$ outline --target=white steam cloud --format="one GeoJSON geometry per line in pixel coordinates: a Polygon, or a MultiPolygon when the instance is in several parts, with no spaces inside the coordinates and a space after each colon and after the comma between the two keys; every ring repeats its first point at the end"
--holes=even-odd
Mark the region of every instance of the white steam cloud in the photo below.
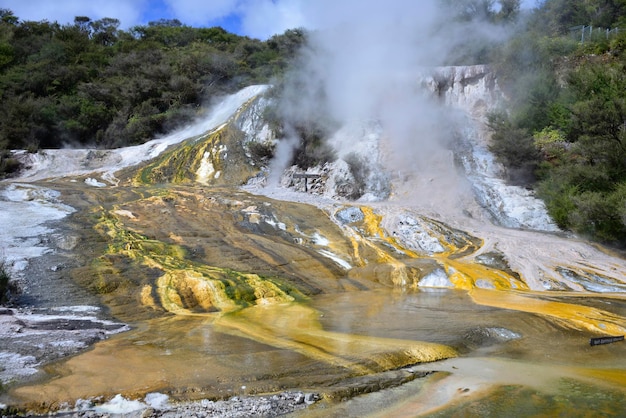
{"type": "MultiPolygon", "coordinates": [[[[386,0],[319,0],[305,3],[304,13],[313,29],[309,34],[309,43],[302,54],[302,62],[287,83],[283,112],[284,118],[297,126],[304,121],[331,119],[340,127],[359,121],[378,121],[382,127],[383,139],[380,151],[388,170],[412,177],[428,177],[427,182],[438,175],[438,182],[423,185],[427,196],[433,186],[447,189],[450,196],[458,192],[456,174],[451,152],[446,149],[452,138],[454,119],[450,109],[445,109],[433,93],[420,85],[422,75],[466,52],[459,47],[472,38],[481,41],[501,38],[506,35],[502,27],[484,22],[455,22],[450,10],[444,11],[439,0],[386,0]]],[[[344,155],[340,143],[331,143],[340,157],[344,155]]],[[[366,158],[375,156],[362,153],[366,158]]]]}
{"type": "Polygon", "coordinates": [[[445,21],[436,0],[424,0],[417,2],[406,0],[393,0],[382,2],[375,0],[323,0],[308,3],[307,15],[318,30],[311,33],[309,46],[303,54],[303,62],[293,82],[293,91],[287,91],[286,119],[296,122],[329,117],[343,125],[358,120],[379,120],[392,149],[393,165],[411,166],[420,154],[428,154],[441,140],[437,127],[444,124],[436,105],[427,94],[420,90],[419,75],[421,69],[441,64],[449,56],[446,47],[452,40],[440,37],[439,24],[445,21]]]}

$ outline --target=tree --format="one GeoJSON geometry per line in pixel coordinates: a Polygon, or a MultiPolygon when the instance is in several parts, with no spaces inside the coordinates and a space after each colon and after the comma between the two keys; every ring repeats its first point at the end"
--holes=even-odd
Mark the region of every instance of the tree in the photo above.
{"type": "Polygon", "coordinates": [[[463,22],[475,21],[496,22],[510,22],[517,18],[520,8],[520,0],[441,0],[444,9],[455,20],[463,22]]]}
{"type": "Polygon", "coordinates": [[[17,25],[19,20],[14,14],[11,10],[2,8],[0,8],[0,19],[3,23],[15,26],[16,25],[17,25]]]}
{"type": "Polygon", "coordinates": [[[13,61],[15,52],[13,47],[11,44],[17,19],[9,9],[0,9],[0,70],[13,61]]]}
{"type": "Polygon", "coordinates": [[[118,35],[118,28],[121,22],[117,19],[109,18],[104,18],[91,23],[90,26],[92,30],[92,37],[95,42],[100,45],[106,46],[110,46],[114,44],[117,39],[118,35]]]}
{"type": "Polygon", "coordinates": [[[510,22],[514,21],[518,17],[520,10],[520,0],[499,0],[499,10],[495,14],[495,20],[502,22],[510,22]]]}
{"type": "Polygon", "coordinates": [[[534,173],[541,158],[538,148],[535,146],[534,139],[525,129],[516,127],[504,112],[493,112],[488,117],[488,126],[492,132],[492,142],[489,148],[503,165],[506,167],[508,179],[512,184],[527,185],[531,184],[535,181],[534,173]]]}
{"type": "Polygon", "coordinates": [[[87,35],[88,37],[91,33],[91,20],[89,17],[85,16],[76,16],[74,19],[74,26],[81,32],[87,35]]]}
{"type": "Polygon", "coordinates": [[[551,35],[568,34],[571,27],[582,25],[590,25],[597,27],[610,28],[626,15],[626,2],[623,0],[587,0],[583,1],[559,0],[546,0],[538,10],[537,18],[541,25],[545,25],[551,35]]]}
{"type": "Polygon", "coordinates": [[[25,148],[34,151],[41,147],[60,147],[67,143],[104,147],[114,147],[143,142],[189,121],[197,114],[199,108],[214,95],[228,93],[250,83],[267,82],[283,72],[303,41],[303,32],[296,30],[274,37],[270,43],[229,33],[221,27],[195,28],[184,25],[179,20],[161,20],[126,31],[119,29],[120,21],[106,17],[95,21],[87,16],[76,16],[72,24],[62,25],[45,21],[21,21],[9,10],[0,8],[0,162],[0,176],[12,170],[14,161],[7,149],[25,148]]]}
{"type": "Polygon", "coordinates": [[[444,6],[452,16],[454,20],[462,21],[485,20],[491,20],[494,13],[494,0],[441,0],[444,6]]]}

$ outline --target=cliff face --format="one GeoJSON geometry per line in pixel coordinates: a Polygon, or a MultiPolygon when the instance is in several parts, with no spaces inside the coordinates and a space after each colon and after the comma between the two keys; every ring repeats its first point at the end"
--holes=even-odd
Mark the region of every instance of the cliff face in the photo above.
{"type": "Polygon", "coordinates": [[[443,101],[446,107],[461,110],[464,114],[458,129],[458,141],[455,145],[456,159],[460,162],[465,174],[471,183],[476,201],[491,214],[495,222],[507,227],[558,232],[558,228],[547,213],[544,203],[536,198],[532,192],[524,188],[507,184],[505,180],[505,168],[495,160],[493,154],[489,151],[490,133],[486,127],[487,115],[492,111],[503,105],[505,100],[494,75],[486,64],[477,66],[446,67],[435,69],[432,74],[424,77],[422,84],[426,86],[443,101]]]}
{"type": "Polygon", "coordinates": [[[422,84],[426,86],[439,97],[443,99],[445,105],[455,108],[460,108],[472,116],[484,119],[488,111],[492,110],[500,103],[502,96],[495,75],[488,65],[475,65],[473,66],[462,66],[440,67],[422,75],[423,79],[422,84]]]}

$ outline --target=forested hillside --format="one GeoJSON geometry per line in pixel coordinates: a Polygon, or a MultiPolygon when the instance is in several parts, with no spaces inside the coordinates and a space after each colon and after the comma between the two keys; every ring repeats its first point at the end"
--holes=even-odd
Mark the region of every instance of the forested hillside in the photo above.
{"type": "Polygon", "coordinates": [[[35,150],[68,146],[89,146],[107,148],[138,144],[190,121],[213,96],[236,90],[248,84],[267,82],[284,71],[288,62],[303,41],[303,31],[293,29],[264,41],[228,33],[220,27],[192,28],[176,20],[161,20],[125,31],[119,29],[120,22],[112,17],[94,21],[87,17],[76,17],[73,24],[63,25],[46,21],[22,21],[9,10],[0,9],[0,92],[2,104],[0,108],[0,173],[13,171],[16,167],[7,150],[14,149],[35,150]]]}
{"type": "Polygon", "coordinates": [[[546,0],[530,17],[524,28],[508,43],[492,51],[491,61],[498,73],[498,78],[510,100],[505,109],[491,115],[490,124],[493,131],[493,151],[507,167],[510,181],[535,188],[539,196],[545,200],[550,214],[561,227],[602,242],[623,247],[626,241],[626,0],[546,0]]]}

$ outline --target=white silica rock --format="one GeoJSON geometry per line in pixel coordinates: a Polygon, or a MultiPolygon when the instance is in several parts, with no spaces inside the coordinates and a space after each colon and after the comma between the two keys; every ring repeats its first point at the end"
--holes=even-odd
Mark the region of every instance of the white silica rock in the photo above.
{"type": "Polygon", "coordinates": [[[432,272],[421,279],[417,284],[421,287],[451,288],[454,287],[453,283],[449,280],[448,276],[443,269],[437,269],[432,272]]]}

